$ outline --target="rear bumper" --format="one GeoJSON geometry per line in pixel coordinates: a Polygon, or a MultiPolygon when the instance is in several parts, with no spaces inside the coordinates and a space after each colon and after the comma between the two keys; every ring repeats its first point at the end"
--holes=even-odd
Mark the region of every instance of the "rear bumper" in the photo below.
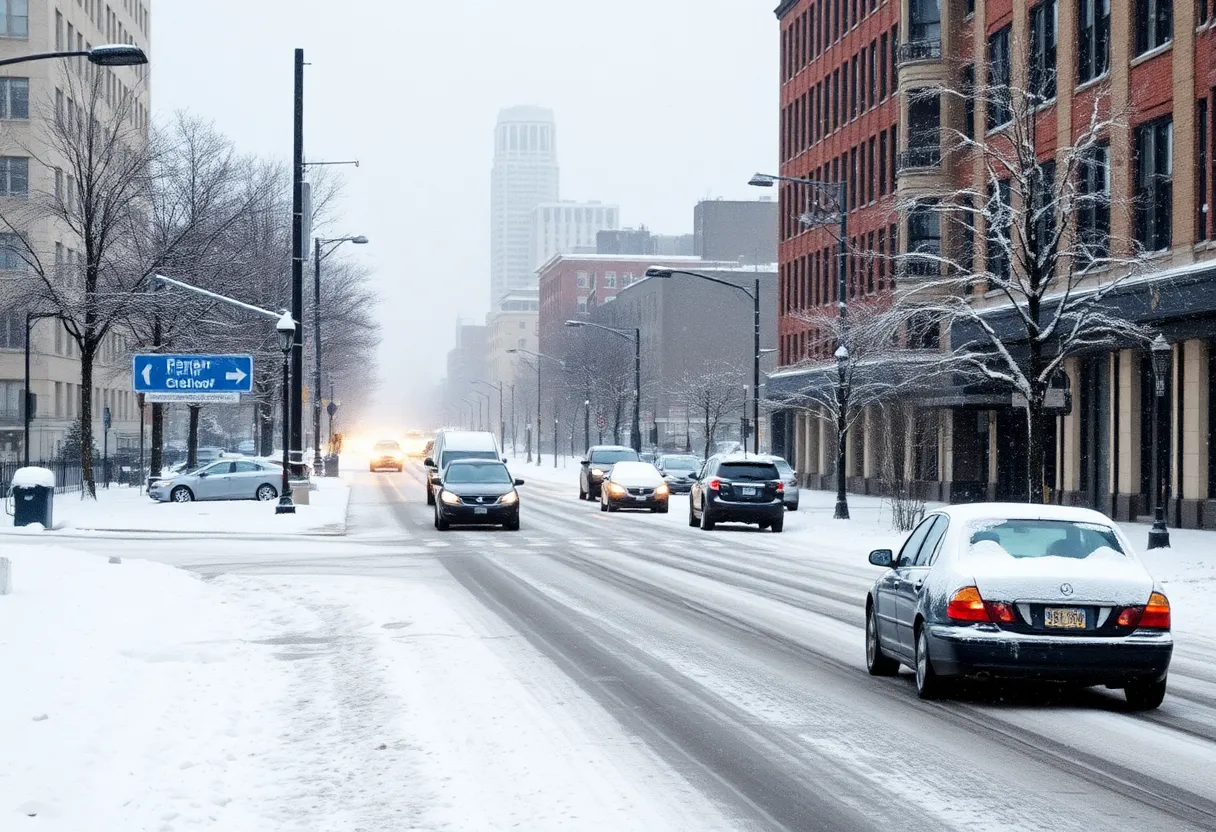
{"type": "Polygon", "coordinates": [[[484,506],[454,505],[443,504],[440,500],[438,504],[440,516],[449,523],[453,525],[498,525],[516,522],[519,516],[519,507],[518,502],[513,505],[503,506],[492,504],[484,506]],[[485,509],[485,514],[479,514],[478,509],[485,509]]]}
{"type": "Polygon", "coordinates": [[[755,523],[770,522],[784,518],[785,504],[780,500],[762,503],[745,503],[716,500],[709,503],[707,510],[711,520],[715,522],[732,522],[755,523]]]}
{"type": "Polygon", "coordinates": [[[928,633],[929,651],[936,672],[945,676],[986,674],[1006,678],[1025,678],[1118,686],[1129,681],[1148,678],[1159,679],[1167,674],[1172,655],[1173,641],[1169,632],[1142,631],[1120,638],[1077,638],[1030,636],[974,627],[931,625],[928,633]]]}

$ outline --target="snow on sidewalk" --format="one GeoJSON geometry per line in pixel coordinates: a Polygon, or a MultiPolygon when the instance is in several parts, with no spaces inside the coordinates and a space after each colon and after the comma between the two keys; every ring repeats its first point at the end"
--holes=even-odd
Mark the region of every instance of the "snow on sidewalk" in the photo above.
{"type": "MultiPolygon", "coordinates": [[[[276,501],[201,501],[181,504],[155,502],[135,488],[124,487],[98,488],[96,501],[82,499],[79,494],[56,495],[53,510],[54,529],[49,534],[71,536],[75,531],[102,532],[204,533],[247,535],[272,534],[317,534],[340,535],[345,533],[350,487],[340,479],[319,478],[313,481],[317,488],[310,493],[310,504],[297,506],[296,515],[274,515],[276,501]]],[[[6,524],[0,527],[0,534],[36,534],[44,532],[40,526],[13,529],[6,524]]]]}

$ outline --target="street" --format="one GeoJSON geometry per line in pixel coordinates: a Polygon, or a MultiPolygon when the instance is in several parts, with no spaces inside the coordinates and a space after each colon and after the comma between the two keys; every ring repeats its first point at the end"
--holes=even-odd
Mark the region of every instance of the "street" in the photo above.
{"type": "MultiPolygon", "coordinates": [[[[816,829],[931,829],[980,827],[1090,829],[1108,824],[1179,829],[1216,828],[1216,674],[1213,647],[1179,634],[1166,702],[1158,712],[1131,715],[1118,691],[977,688],[944,703],[919,702],[907,671],[896,679],[873,679],[864,672],[862,600],[874,573],[858,551],[854,562],[816,554],[813,538],[725,528],[710,534],[686,526],[686,498],[674,497],[670,515],[603,514],[548,471],[522,487],[522,531],[436,530],[423,499],[422,470],[411,464],[404,474],[354,473],[348,537],[301,541],[180,539],[148,556],[203,573],[263,576],[277,591],[320,611],[329,631],[297,638],[301,661],[322,663],[342,685],[337,723],[389,719],[376,708],[406,694],[371,654],[306,646],[334,642],[357,646],[371,627],[408,630],[422,587],[443,616],[466,618],[501,662],[492,669],[461,649],[434,648],[426,678],[413,678],[408,701],[428,700],[432,718],[458,720],[464,727],[410,724],[406,740],[465,754],[467,764],[444,788],[453,806],[482,800],[486,814],[453,822],[452,828],[506,828],[518,821],[531,828],[816,829]],[[545,805],[560,797],[582,807],[582,815],[503,818],[525,793],[545,805]],[[493,694],[511,676],[528,691],[528,713],[512,693],[493,694]]],[[[339,760],[346,778],[389,780],[428,764],[413,754],[361,758],[348,747],[339,760]]],[[[401,808],[371,793],[344,799],[360,819],[351,828],[378,829],[401,808]]],[[[128,540],[92,539],[93,552],[129,549],[128,540]]],[[[805,511],[789,516],[811,526],[832,521],[805,511]]]]}

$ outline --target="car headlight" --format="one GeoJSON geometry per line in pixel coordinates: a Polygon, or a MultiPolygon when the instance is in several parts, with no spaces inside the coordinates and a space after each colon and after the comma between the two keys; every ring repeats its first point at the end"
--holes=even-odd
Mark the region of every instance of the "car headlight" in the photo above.
{"type": "Polygon", "coordinates": [[[597,478],[601,478],[604,476],[604,472],[598,468],[592,468],[591,472],[591,476],[597,478]]]}
{"type": "Polygon", "coordinates": [[[615,483],[608,483],[606,487],[609,494],[615,497],[620,497],[626,494],[625,488],[615,483]]]}
{"type": "Polygon", "coordinates": [[[164,488],[168,487],[172,485],[173,480],[169,479],[164,480],[160,480],[153,483],[153,487],[158,488],[164,488]]]}
{"type": "Polygon", "coordinates": [[[666,483],[659,485],[655,490],[656,496],[667,496],[669,493],[669,489],[666,483]]]}
{"type": "Polygon", "coordinates": [[[511,491],[499,498],[498,503],[502,505],[512,505],[518,502],[518,496],[515,491],[511,491]]]}
{"type": "Polygon", "coordinates": [[[446,490],[442,490],[440,496],[440,498],[443,503],[450,505],[457,505],[461,503],[461,499],[458,495],[446,490]]]}

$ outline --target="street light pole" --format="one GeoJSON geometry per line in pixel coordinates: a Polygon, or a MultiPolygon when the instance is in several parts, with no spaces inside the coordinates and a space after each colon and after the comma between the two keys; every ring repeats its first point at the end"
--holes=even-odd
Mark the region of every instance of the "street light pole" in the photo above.
{"type": "Polygon", "coordinates": [[[584,405],[585,405],[584,424],[584,450],[590,448],[590,400],[586,399],[584,405]]]}
{"type": "Polygon", "coordinates": [[[303,391],[303,263],[305,255],[304,224],[304,123],[303,117],[304,93],[304,50],[297,48],[294,52],[293,131],[293,150],[292,245],[291,316],[297,326],[291,348],[291,378],[290,393],[292,407],[289,438],[285,438],[284,444],[300,454],[302,464],[303,444],[303,425],[302,421],[303,391]]]}
{"type": "Polygon", "coordinates": [[[537,455],[536,460],[537,465],[541,466],[541,411],[542,407],[541,384],[542,379],[541,364],[546,359],[553,361],[562,367],[566,366],[561,360],[545,354],[522,348],[511,348],[505,351],[509,354],[526,354],[536,358],[537,381],[537,408],[536,413],[537,417],[535,434],[537,455]]]}
{"type": "Polygon", "coordinates": [[[313,397],[314,471],[320,471],[322,466],[321,443],[321,410],[322,357],[321,320],[321,261],[343,243],[368,244],[368,238],[362,235],[330,239],[314,238],[314,288],[313,330],[314,350],[313,397]],[[332,245],[331,251],[322,255],[322,245],[332,245]]]}
{"type": "Polygon", "coordinates": [[[1170,536],[1165,519],[1165,510],[1166,456],[1163,452],[1161,433],[1159,425],[1162,403],[1166,390],[1166,383],[1170,367],[1171,347],[1160,332],[1152,342],[1150,350],[1155,384],[1155,395],[1153,399],[1152,428],[1153,451],[1156,471],[1154,522],[1148,534],[1148,549],[1170,548],[1170,536]]]}
{"type": "Polygon", "coordinates": [[[77,57],[86,57],[90,63],[103,66],[127,66],[148,64],[148,58],[140,48],[125,44],[103,45],[86,50],[58,51],[32,54],[0,60],[0,66],[7,66],[22,63],[44,60],[77,57]]]}
{"type": "Polygon", "coordinates": [[[292,498],[292,491],[289,478],[289,465],[290,405],[289,368],[292,348],[299,330],[299,324],[289,313],[284,313],[276,325],[280,347],[283,353],[282,376],[282,410],[283,426],[282,473],[279,502],[275,510],[276,515],[297,513],[292,498]]]}
{"type": "Polygon", "coordinates": [[[837,403],[839,419],[837,434],[837,453],[836,476],[837,492],[834,519],[850,519],[847,501],[845,464],[847,449],[847,433],[845,417],[847,410],[850,391],[847,381],[847,367],[850,357],[847,349],[842,343],[835,352],[838,374],[837,403]]]}
{"type": "Polygon", "coordinates": [[[632,330],[620,329],[586,321],[578,320],[567,320],[564,325],[573,328],[588,327],[605,331],[627,340],[632,340],[634,344],[635,360],[634,364],[635,390],[631,436],[633,450],[641,452],[640,404],[641,382],[640,366],[640,327],[632,330]]]}

